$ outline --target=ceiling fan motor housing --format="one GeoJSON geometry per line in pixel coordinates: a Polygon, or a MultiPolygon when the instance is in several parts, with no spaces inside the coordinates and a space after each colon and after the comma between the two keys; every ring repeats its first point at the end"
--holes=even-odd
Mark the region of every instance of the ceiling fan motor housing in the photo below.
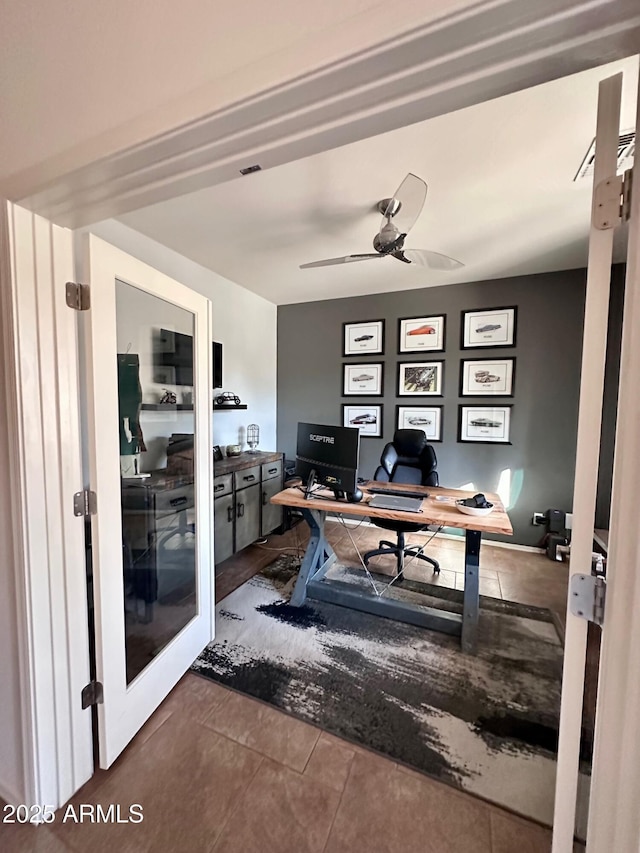
{"type": "Polygon", "coordinates": [[[384,254],[388,254],[402,249],[406,237],[406,233],[400,233],[397,227],[389,220],[374,238],[373,242],[373,246],[376,251],[384,254]]]}

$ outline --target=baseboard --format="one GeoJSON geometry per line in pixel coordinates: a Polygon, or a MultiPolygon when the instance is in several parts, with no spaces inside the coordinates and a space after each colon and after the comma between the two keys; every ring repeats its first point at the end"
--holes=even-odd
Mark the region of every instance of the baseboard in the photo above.
{"type": "MultiPolygon", "coordinates": [[[[488,545],[495,547],[543,555],[545,554],[545,549],[534,546],[530,546],[514,543],[503,542],[490,540],[483,540],[484,545],[488,545]]],[[[343,518],[339,519],[328,516],[326,521],[336,523],[343,523],[349,526],[363,526],[376,527],[376,525],[369,521],[362,521],[355,518],[343,518]]],[[[441,532],[437,534],[439,538],[464,542],[464,537],[459,535],[441,532]]]]}

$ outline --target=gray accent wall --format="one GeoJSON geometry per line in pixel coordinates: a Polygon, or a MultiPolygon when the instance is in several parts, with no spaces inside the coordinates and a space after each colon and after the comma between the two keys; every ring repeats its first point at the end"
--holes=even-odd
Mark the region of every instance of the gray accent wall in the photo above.
{"type": "MultiPolygon", "coordinates": [[[[495,492],[502,472],[509,468],[512,480],[512,504],[509,510],[514,529],[513,543],[537,545],[544,530],[531,524],[532,513],[556,507],[570,512],[572,503],[586,273],[581,269],[495,280],[280,306],[278,310],[278,449],[294,459],[297,421],[341,424],[341,403],[383,403],[383,437],[361,439],[360,472],[362,477],[372,477],[385,443],[393,438],[397,404],[443,404],[443,442],[434,444],[442,486],[458,487],[471,482],[477,491],[495,492]],[[516,358],[514,397],[503,401],[512,404],[511,445],[462,444],[457,441],[459,403],[487,403],[490,398],[459,398],[460,359],[467,357],[508,357],[516,358]],[[445,353],[432,355],[445,360],[443,398],[397,398],[397,361],[420,360],[398,352],[398,318],[446,314],[445,353]],[[460,350],[461,311],[517,305],[517,346],[460,350]],[[343,323],[385,319],[385,355],[347,360],[342,356],[343,323]],[[384,398],[342,398],[343,363],[359,361],[384,361],[384,398]]],[[[340,270],[329,269],[322,273],[311,272],[308,287],[313,287],[318,275],[340,275],[340,270]]],[[[390,273],[400,276],[405,272],[389,263],[390,273]]]]}

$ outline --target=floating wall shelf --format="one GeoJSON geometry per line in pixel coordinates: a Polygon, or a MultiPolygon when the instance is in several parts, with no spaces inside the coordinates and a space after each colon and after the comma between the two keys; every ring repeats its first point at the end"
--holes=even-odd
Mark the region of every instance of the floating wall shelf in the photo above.
{"type": "MultiPolygon", "coordinates": [[[[193,404],[177,404],[143,403],[141,407],[142,410],[151,411],[193,411],[193,404]]],[[[246,404],[232,405],[221,405],[219,406],[214,404],[212,408],[216,411],[229,410],[246,410],[249,406],[246,404]]]]}

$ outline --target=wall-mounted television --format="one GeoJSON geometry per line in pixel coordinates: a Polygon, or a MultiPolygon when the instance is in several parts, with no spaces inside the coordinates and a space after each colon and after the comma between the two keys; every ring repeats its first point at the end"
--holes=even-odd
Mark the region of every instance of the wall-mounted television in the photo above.
{"type": "MultiPolygon", "coordinates": [[[[191,336],[170,330],[160,329],[156,354],[157,358],[156,363],[159,368],[171,368],[170,374],[166,375],[160,382],[177,385],[193,386],[193,340],[191,336]]],[[[222,344],[214,341],[212,345],[213,367],[213,388],[223,388],[223,355],[222,344]]]]}

